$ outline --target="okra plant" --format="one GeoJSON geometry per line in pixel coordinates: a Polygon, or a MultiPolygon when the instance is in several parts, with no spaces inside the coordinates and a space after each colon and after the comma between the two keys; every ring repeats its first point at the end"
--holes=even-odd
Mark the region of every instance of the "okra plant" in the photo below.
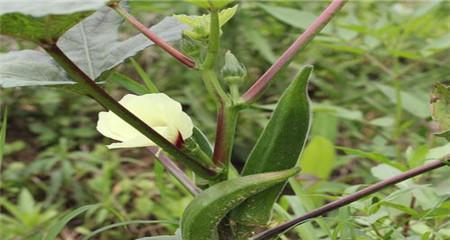
{"type": "MultiPolygon", "coordinates": [[[[326,205],[294,220],[268,229],[274,205],[289,179],[301,171],[297,166],[307,138],[312,119],[308,94],[308,82],[313,72],[313,66],[307,65],[303,66],[281,96],[268,122],[249,155],[242,170],[236,168],[230,161],[240,113],[255,104],[279,71],[283,71],[291,59],[315,37],[345,4],[344,0],[333,0],[322,13],[251,87],[241,94],[242,84],[247,77],[246,67],[233,54],[233,49],[221,49],[222,27],[235,15],[239,8],[238,2],[231,0],[187,0],[184,4],[194,4],[206,13],[200,16],[178,15],[167,17],[149,29],[128,12],[127,1],[90,0],[80,1],[40,1],[36,3],[23,0],[7,1],[2,0],[0,11],[1,34],[33,42],[41,47],[37,50],[12,51],[0,55],[0,87],[34,87],[42,85],[68,90],[93,99],[105,108],[98,116],[97,131],[114,142],[107,148],[147,148],[149,154],[162,163],[166,168],[194,197],[181,218],[179,230],[175,236],[151,237],[145,239],[206,240],[255,239],[270,239],[307,220],[343,206],[385,187],[425,172],[444,166],[448,161],[448,157],[401,174],[326,205]],[[193,125],[192,119],[184,112],[180,103],[163,93],[149,80],[142,85],[126,77],[121,77],[121,84],[131,91],[118,102],[102,88],[102,83],[114,72],[114,68],[151,45],[159,47],[186,66],[186,71],[196,71],[203,82],[205,90],[214,100],[217,111],[217,123],[215,141],[212,145],[199,128],[193,125]],[[125,40],[119,40],[118,33],[120,25],[125,22],[135,28],[141,33],[125,40]],[[181,40],[181,51],[171,43],[181,40]]],[[[443,96],[438,102],[448,101],[448,87],[438,85],[436,92],[443,96]]],[[[448,106],[447,102],[437,106],[439,120],[448,121],[443,113],[448,106]]],[[[47,239],[53,239],[59,233],[55,230],[47,235],[47,239]]],[[[449,126],[444,124],[441,134],[447,135],[449,126]]]]}

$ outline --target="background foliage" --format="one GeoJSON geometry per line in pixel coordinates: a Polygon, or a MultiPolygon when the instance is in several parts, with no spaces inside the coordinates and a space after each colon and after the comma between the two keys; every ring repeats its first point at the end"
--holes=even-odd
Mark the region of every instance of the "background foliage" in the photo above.
{"type": "MultiPolygon", "coordinates": [[[[450,153],[450,145],[445,139],[431,135],[436,128],[430,117],[429,102],[433,83],[449,81],[450,71],[450,6],[448,2],[369,2],[349,2],[332,22],[293,62],[276,80],[258,106],[241,114],[233,160],[240,167],[268,119],[274,103],[301,65],[311,64],[316,67],[309,92],[313,102],[314,119],[309,143],[301,159],[302,174],[293,181],[275,209],[275,224],[319,206],[325,202],[355,191],[360,187],[450,153]]],[[[130,239],[174,232],[179,218],[191,198],[145,151],[137,149],[108,151],[105,146],[106,140],[95,131],[97,112],[103,110],[91,100],[58,89],[45,87],[38,89],[0,89],[0,102],[9,108],[5,154],[1,168],[0,239],[40,239],[52,223],[67,211],[92,203],[100,204],[88,209],[85,215],[70,222],[61,235],[61,239],[82,239],[97,229],[114,223],[132,220],[164,220],[158,224],[136,222],[126,227],[114,228],[95,235],[92,239],[130,239]]],[[[449,239],[450,184],[448,171],[443,169],[404,182],[326,216],[300,226],[286,235],[285,239],[449,239]]],[[[277,57],[324,7],[327,2],[273,1],[244,1],[235,17],[222,29],[224,50],[230,49],[246,65],[249,75],[242,89],[246,89],[277,57]]],[[[161,90],[180,101],[199,127],[212,137],[215,125],[214,104],[206,95],[198,72],[188,70],[157,48],[151,48],[134,58],[161,90]]],[[[173,13],[198,14],[198,9],[186,3],[131,1],[130,10],[146,23],[151,24],[173,13]]],[[[3,52],[34,47],[33,43],[1,37],[0,47],[3,52]]],[[[104,85],[117,99],[128,92],[115,78],[109,78],[104,85]]],[[[129,61],[115,69],[142,82],[136,63],[129,61]]],[[[131,37],[136,32],[126,23],[120,32],[131,37]]]]}

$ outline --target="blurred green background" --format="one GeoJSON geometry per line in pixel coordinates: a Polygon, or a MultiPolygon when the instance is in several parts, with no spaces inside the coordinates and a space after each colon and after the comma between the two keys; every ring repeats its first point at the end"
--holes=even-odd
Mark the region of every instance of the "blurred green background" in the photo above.
{"type": "MultiPolygon", "coordinates": [[[[433,83],[450,82],[450,3],[446,1],[401,1],[397,2],[357,1],[347,4],[326,29],[295,58],[288,68],[276,76],[270,88],[256,105],[240,115],[233,157],[236,166],[241,166],[267,121],[277,99],[302,65],[313,64],[315,69],[309,90],[313,106],[313,122],[309,143],[301,158],[302,174],[290,183],[274,212],[274,225],[319,206],[325,202],[355,191],[360,187],[450,153],[450,144],[443,138],[432,136],[437,127],[431,120],[429,103],[433,83]]],[[[172,234],[177,228],[176,223],[191,198],[143,149],[109,151],[105,146],[109,142],[96,131],[97,113],[103,109],[91,99],[54,88],[0,89],[0,104],[9,108],[5,154],[1,168],[0,199],[0,239],[38,239],[66,212],[87,204],[102,204],[69,223],[60,236],[61,239],[82,239],[97,229],[115,223],[132,220],[167,220],[172,222],[151,224],[140,222],[98,233],[90,239],[124,240],[161,234],[172,234]]],[[[448,169],[441,169],[399,184],[299,227],[285,235],[283,239],[449,239],[450,185],[448,169]]],[[[248,76],[240,91],[245,91],[276,59],[327,5],[326,1],[242,1],[236,16],[223,27],[222,51],[231,50],[247,68],[248,76]]],[[[188,70],[159,49],[151,47],[133,58],[161,90],[181,102],[196,124],[213,140],[215,127],[215,104],[206,94],[199,72],[188,70]]],[[[145,23],[151,25],[172,14],[203,14],[196,7],[177,1],[130,1],[130,11],[145,23]]],[[[3,52],[26,48],[34,48],[33,44],[1,37],[0,47],[3,52]]],[[[109,78],[104,86],[117,100],[129,91],[109,78]]],[[[115,70],[141,82],[136,66],[128,61],[115,70]]],[[[122,30],[124,39],[136,31],[125,23],[122,30]]]]}

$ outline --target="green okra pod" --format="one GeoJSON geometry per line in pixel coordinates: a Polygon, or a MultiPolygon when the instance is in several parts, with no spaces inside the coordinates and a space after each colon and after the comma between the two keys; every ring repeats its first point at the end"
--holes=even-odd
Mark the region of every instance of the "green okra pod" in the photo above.
{"type": "Polygon", "coordinates": [[[251,175],[233,179],[219,183],[206,190],[197,196],[189,205],[184,212],[181,222],[181,227],[183,240],[219,240],[217,228],[219,224],[229,211],[249,197],[267,189],[277,184],[284,182],[290,177],[298,173],[299,168],[293,168],[289,170],[251,175]]]}
{"type": "MultiPolygon", "coordinates": [[[[298,75],[282,95],[268,123],[249,156],[247,160],[241,175],[246,175],[290,169],[296,165],[305,143],[310,127],[310,109],[309,98],[307,92],[308,81],[313,69],[313,66],[307,66],[302,69],[298,75]]],[[[284,188],[285,182],[279,184],[250,198],[234,209],[231,215],[232,220],[240,224],[249,226],[266,224],[270,219],[272,207],[274,203],[284,188]]]]}

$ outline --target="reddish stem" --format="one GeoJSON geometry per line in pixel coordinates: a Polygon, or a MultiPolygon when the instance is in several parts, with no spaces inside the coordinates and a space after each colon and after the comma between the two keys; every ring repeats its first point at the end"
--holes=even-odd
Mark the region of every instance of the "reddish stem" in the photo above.
{"type": "Polygon", "coordinates": [[[220,160],[225,154],[224,155],[225,150],[224,143],[224,134],[225,130],[224,121],[224,109],[223,104],[218,111],[217,115],[216,136],[214,147],[213,156],[213,158],[216,163],[222,160],[220,160]]]}
{"type": "Polygon", "coordinates": [[[194,196],[198,195],[201,191],[177,165],[168,157],[162,152],[159,153],[159,156],[157,156],[159,149],[160,148],[154,147],[149,147],[148,149],[155,159],[156,158],[179,182],[194,196]]]}
{"type": "Polygon", "coordinates": [[[234,139],[235,132],[238,118],[238,112],[233,106],[221,105],[218,112],[217,117],[216,137],[215,142],[213,158],[214,163],[219,166],[226,166],[229,162],[231,158],[232,150],[234,139]]]}
{"type": "Polygon", "coordinates": [[[191,59],[173,47],[161,38],[151,31],[143,24],[140,22],[133,16],[127,12],[127,11],[120,7],[118,3],[112,3],[108,5],[118,12],[122,16],[130,23],[139,31],[152,41],[158,46],[160,47],[179,61],[185,65],[190,68],[195,68],[195,62],[191,59]]]}
{"type": "Polygon", "coordinates": [[[441,160],[432,161],[424,165],[410,170],[379,182],[372,185],[354,193],[327,204],[323,206],[294,219],[284,223],[274,228],[270,229],[258,234],[250,239],[255,240],[266,240],[271,238],[305,222],[310,219],[321,216],[333,210],[337,209],[341,207],[349,204],[389,186],[393,185],[408,179],[432,170],[448,165],[450,160],[450,154],[441,160]]]}
{"type": "Polygon", "coordinates": [[[279,71],[282,68],[304,47],[313,39],[315,35],[319,33],[324,27],[341,8],[345,4],[346,0],[333,0],[331,3],[314,21],[295,41],[282,55],[242,96],[243,99],[248,102],[254,101],[265,89],[268,85],[270,81],[279,71]]]}

